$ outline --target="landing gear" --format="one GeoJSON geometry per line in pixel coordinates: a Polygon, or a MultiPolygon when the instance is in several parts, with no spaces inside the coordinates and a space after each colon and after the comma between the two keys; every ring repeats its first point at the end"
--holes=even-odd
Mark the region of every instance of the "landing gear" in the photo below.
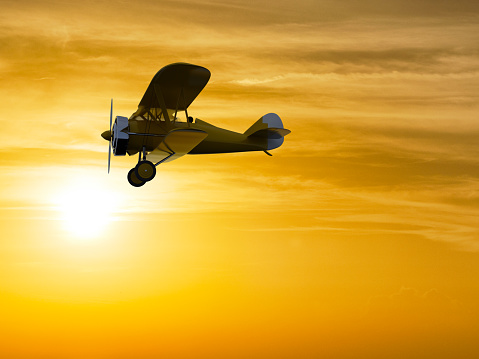
{"type": "Polygon", "coordinates": [[[155,177],[156,173],[156,167],[152,162],[145,160],[143,160],[138,163],[134,169],[137,178],[142,181],[145,182],[150,181],[155,177]]]}
{"type": "Polygon", "coordinates": [[[138,178],[135,172],[136,167],[129,171],[127,177],[130,184],[135,187],[139,187],[143,186],[146,182],[138,178]]]}
{"type": "Polygon", "coordinates": [[[147,148],[143,147],[142,151],[139,152],[138,164],[134,168],[130,170],[127,177],[129,182],[132,186],[138,187],[143,186],[146,182],[150,181],[155,177],[156,173],[156,165],[146,159],[146,149],[147,148]]]}

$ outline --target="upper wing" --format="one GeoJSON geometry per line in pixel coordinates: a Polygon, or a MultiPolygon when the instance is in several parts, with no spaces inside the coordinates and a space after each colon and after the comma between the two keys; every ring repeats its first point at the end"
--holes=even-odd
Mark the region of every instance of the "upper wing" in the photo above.
{"type": "Polygon", "coordinates": [[[169,132],[168,134],[156,149],[147,156],[151,157],[155,161],[169,162],[182,156],[189,152],[208,136],[207,132],[190,128],[184,129],[176,129],[169,132]]]}
{"type": "Polygon", "coordinates": [[[184,63],[175,63],[163,67],[153,78],[139,104],[138,110],[131,117],[141,116],[146,113],[151,109],[159,109],[151,113],[165,112],[169,109],[183,111],[189,107],[189,106],[199,94],[206,85],[211,75],[209,70],[200,66],[184,63]]]}

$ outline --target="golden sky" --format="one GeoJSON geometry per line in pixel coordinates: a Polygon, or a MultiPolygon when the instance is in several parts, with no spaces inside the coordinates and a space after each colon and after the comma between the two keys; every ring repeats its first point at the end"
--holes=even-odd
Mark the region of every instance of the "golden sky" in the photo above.
{"type": "Polygon", "coordinates": [[[0,16],[0,142],[0,357],[5,358],[415,358],[476,358],[479,354],[479,47],[479,3],[472,1],[393,0],[201,1],[2,1],[0,16]],[[137,159],[113,157],[111,174],[107,175],[107,144],[99,135],[108,128],[110,99],[114,98],[114,115],[131,116],[153,76],[164,65],[182,61],[204,66],[212,72],[211,80],[189,109],[192,116],[241,133],[265,113],[276,112],[292,132],[270,158],[262,153],[190,156],[160,166],[155,180],[140,188],[130,187],[125,176],[137,159]]]}

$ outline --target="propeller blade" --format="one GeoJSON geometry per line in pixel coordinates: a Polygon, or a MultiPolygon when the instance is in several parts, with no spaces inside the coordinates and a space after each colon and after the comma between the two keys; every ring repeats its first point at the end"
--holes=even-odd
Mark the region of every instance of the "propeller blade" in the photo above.
{"type": "Polygon", "coordinates": [[[112,127],[112,117],[113,103],[113,99],[111,99],[111,103],[110,118],[110,139],[109,143],[108,158],[108,174],[110,171],[111,153],[112,133],[111,134],[112,127]]]}
{"type": "Polygon", "coordinates": [[[111,103],[110,118],[110,131],[111,133],[112,125],[112,117],[113,103],[113,99],[111,99],[111,103]]]}
{"type": "Polygon", "coordinates": [[[109,143],[108,161],[108,173],[110,172],[110,168],[111,152],[111,140],[109,143]]]}

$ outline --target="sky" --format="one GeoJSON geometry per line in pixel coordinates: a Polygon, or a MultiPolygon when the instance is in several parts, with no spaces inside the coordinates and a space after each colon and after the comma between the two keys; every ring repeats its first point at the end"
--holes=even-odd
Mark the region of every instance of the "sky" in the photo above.
{"type": "Polygon", "coordinates": [[[0,154],[0,356],[6,358],[331,358],[476,358],[479,354],[479,116],[479,3],[471,1],[394,0],[200,1],[1,1],[0,21],[0,154]],[[188,62],[210,69],[212,79],[188,110],[192,116],[240,133],[266,113],[277,113],[291,133],[271,157],[259,152],[215,155],[192,155],[158,166],[156,179],[140,188],[132,188],[125,177],[137,158],[113,157],[111,173],[107,174],[107,143],[99,135],[109,127],[110,98],[114,101],[113,115],[130,116],[136,108],[155,72],[173,62],[188,62]]]}

